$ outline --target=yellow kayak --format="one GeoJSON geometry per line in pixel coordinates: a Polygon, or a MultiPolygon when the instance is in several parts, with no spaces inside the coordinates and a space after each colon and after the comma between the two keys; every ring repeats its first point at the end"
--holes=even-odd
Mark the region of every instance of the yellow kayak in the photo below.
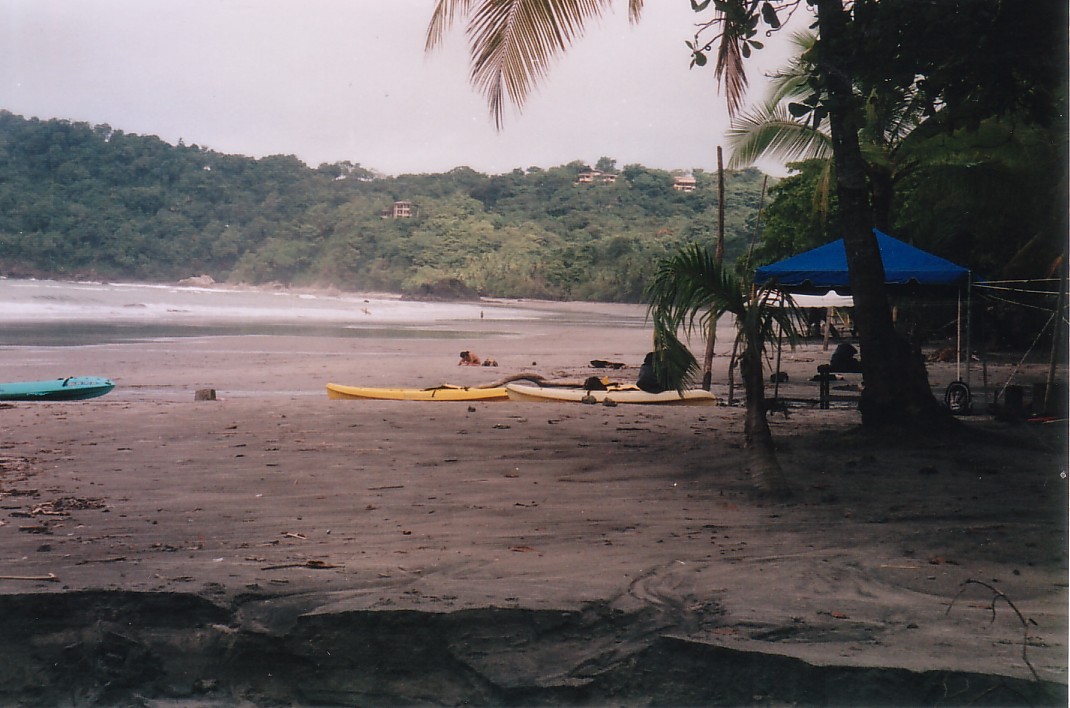
{"type": "Polygon", "coordinates": [[[619,404],[701,405],[717,405],[717,400],[714,394],[704,390],[686,390],[681,393],[670,391],[659,393],[649,393],[632,386],[602,391],[588,391],[581,388],[560,388],[510,383],[506,387],[509,398],[515,401],[550,402],[583,402],[585,398],[601,404],[607,399],[619,404]]]}
{"type": "Polygon", "coordinates": [[[352,400],[404,400],[427,401],[459,401],[508,400],[508,393],[504,387],[482,388],[456,386],[447,384],[437,387],[423,389],[409,388],[383,388],[351,386],[329,383],[326,386],[329,399],[352,400]]]}

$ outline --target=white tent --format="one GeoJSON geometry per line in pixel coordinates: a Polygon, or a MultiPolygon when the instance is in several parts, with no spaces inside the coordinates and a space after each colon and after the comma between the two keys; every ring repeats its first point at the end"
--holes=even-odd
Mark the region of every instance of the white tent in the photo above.
{"type": "MultiPolygon", "coordinates": [[[[842,308],[850,308],[854,306],[853,297],[848,295],[840,295],[836,290],[830,290],[823,294],[799,294],[791,293],[790,298],[796,308],[819,308],[827,310],[823,326],[824,350],[828,349],[831,329],[830,325],[833,319],[835,311],[842,308]]],[[[782,299],[780,293],[771,293],[770,302],[778,302],[782,299]]]]}
{"type": "Polygon", "coordinates": [[[791,297],[796,306],[802,308],[818,308],[839,307],[846,308],[853,307],[853,297],[849,295],[841,295],[834,290],[830,290],[822,295],[792,294],[791,297]]]}

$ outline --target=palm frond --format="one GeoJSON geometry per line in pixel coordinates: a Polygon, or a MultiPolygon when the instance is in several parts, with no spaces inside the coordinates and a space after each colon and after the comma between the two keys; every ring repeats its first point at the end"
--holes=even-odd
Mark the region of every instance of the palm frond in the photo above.
{"type": "MultiPolygon", "coordinates": [[[[502,128],[506,100],[521,108],[534,87],[549,71],[552,60],[582,34],[586,20],[599,16],[612,0],[482,0],[475,8],[471,5],[474,0],[453,0],[464,3],[461,9],[469,9],[471,17],[467,30],[472,65],[470,77],[472,82],[486,97],[497,128],[502,128]]],[[[441,0],[439,25],[457,9],[449,0],[441,0]]]]}
{"type": "Polygon", "coordinates": [[[660,376],[665,374],[667,387],[678,389],[698,374],[699,368],[693,356],[679,338],[680,331],[690,335],[697,326],[705,334],[711,326],[725,312],[740,313],[746,306],[745,294],[741,283],[734,274],[717,263],[714,255],[707,249],[695,244],[690,244],[671,257],[661,260],[645,291],[645,297],[648,303],[648,316],[653,320],[656,358],[654,371],[660,376]]]}
{"type": "Polygon", "coordinates": [[[672,256],[661,260],[644,294],[648,304],[648,316],[654,321],[655,373],[667,388],[681,389],[699,374],[698,363],[680,338],[681,331],[689,336],[699,322],[705,335],[715,320],[727,312],[735,315],[737,327],[735,350],[760,354],[772,343],[787,339],[793,348],[798,338],[797,324],[802,318],[790,296],[778,289],[775,284],[763,285],[750,293],[747,284],[717,262],[710,250],[691,243],[672,256]]]}
{"type": "Polygon", "coordinates": [[[455,17],[458,13],[465,14],[468,10],[472,0],[438,0],[432,14],[431,20],[428,27],[425,43],[425,50],[429,51],[438,46],[446,32],[453,23],[455,17]]]}
{"type": "Polygon", "coordinates": [[[809,84],[809,73],[785,73],[791,69],[779,71],[771,76],[767,89],[769,93],[768,102],[774,104],[790,100],[803,100],[813,92],[809,84]]]}
{"type": "Polygon", "coordinates": [[[718,44],[717,59],[715,65],[715,74],[720,84],[724,87],[729,116],[735,116],[742,107],[748,84],[742,53],[742,39],[738,39],[726,29],[718,44]]]}
{"type": "Polygon", "coordinates": [[[746,113],[734,115],[727,137],[732,153],[729,163],[729,169],[740,169],[751,165],[764,156],[785,162],[832,158],[831,141],[827,131],[815,130],[807,124],[792,117],[787,107],[790,102],[801,102],[815,91],[809,81],[815,70],[807,54],[816,44],[816,35],[811,32],[796,32],[790,39],[796,50],[794,57],[771,77],[768,96],[765,101],[746,113]]]}
{"type": "Polygon", "coordinates": [[[928,98],[915,86],[883,92],[888,95],[885,101],[884,115],[878,117],[882,124],[885,138],[892,146],[900,144],[908,137],[924,122],[929,104],[928,98]]]}
{"type": "Polygon", "coordinates": [[[684,247],[676,254],[660,261],[653,277],[646,289],[645,296],[649,304],[648,312],[690,332],[698,323],[704,328],[708,327],[711,319],[727,312],[739,314],[746,305],[740,282],[732,272],[718,264],[713,253],[696,243],[684,247]]]}
{"type": "Polygon", "coordinates": [[[789,294],[772,285],[766,285],[756,289],[751,299],[747,311],[739,324],[741,332],[746,334],[747,346],[755,346],[765,353],[767,346],[775,341],[786,340],[793,349],[799,340],[798,323],[804,319],[800,310],[789,294]]]}
{"type": "Polygon", "coordinates": [[[750,165],[762,157],[770,157],[787,162],[811,159],[827,159],[832,157],[831,139],[827,134],[793,119],[782,103],[767,103],[754,110],[736,117],[726,135],[727,141],[732,153],[729,163],[729,169],[739,169],[750,165]]]}
{"type": "Polygon", "coordinates": [[[654,373],[662,387],[668,390],[682,391],[691,386],[700,373],[699,364],[688,348],[676,335],[675,331],[655,326],[654,339],[654,373]]]}
{"type": "Polygon", "coordinates": [[[629,0],[629,8],[628,12],[630,21],[634,23],[639,21],[641,17],[641,13],[644,5],[644,0],[629,0]]]}
{"type": "Polygon", "coordinates": [[[806,57],[807,53],[815,46],[817,38],[814,33],[807,31],[793,33],[789,41],[796,47],[793,55],[785,66],[770,77],[768,102],[774,105],[788,99],[803,99],[814,91],[809,82],[811,77],[814,73],[814,66],[806,57]]]}

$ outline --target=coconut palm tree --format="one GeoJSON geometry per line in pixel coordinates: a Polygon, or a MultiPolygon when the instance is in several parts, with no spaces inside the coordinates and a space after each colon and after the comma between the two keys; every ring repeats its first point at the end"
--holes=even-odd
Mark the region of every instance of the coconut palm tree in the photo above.
{"type": "Polygon", "coordinates": [[[739,352],[740,366],[746,392],[745,444],[753,453],[751,470],[758,487],[771,495],[788,496],[789,487],[776,456],[767,415],[764,380],[764,360],[769,348],[783,336],[795,343],[797,312],[791,300],[773,287],[760,287],[752,292],[748,284],[723,267],[709,250],[692,243],[673,256],[661,261],[645,292],[649,315],[654,325],[655,371],[667,388],[683,389],[699,370],[697,362],[677,333],[683,332],[689,335],[698,327],[704,334],[723,314],[735,315],[737,327],[735,350],[739,352]]]}

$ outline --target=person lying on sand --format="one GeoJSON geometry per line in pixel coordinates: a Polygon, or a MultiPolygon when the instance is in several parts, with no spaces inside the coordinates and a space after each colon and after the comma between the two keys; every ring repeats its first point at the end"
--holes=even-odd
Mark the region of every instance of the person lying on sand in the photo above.
{"type": "Polygon", "coordinates": [[[472,366],[480,366],[482,363],[478,355],[473,352],[466,350],[460,352],[460,359],[457,365],[472,366]]]}

